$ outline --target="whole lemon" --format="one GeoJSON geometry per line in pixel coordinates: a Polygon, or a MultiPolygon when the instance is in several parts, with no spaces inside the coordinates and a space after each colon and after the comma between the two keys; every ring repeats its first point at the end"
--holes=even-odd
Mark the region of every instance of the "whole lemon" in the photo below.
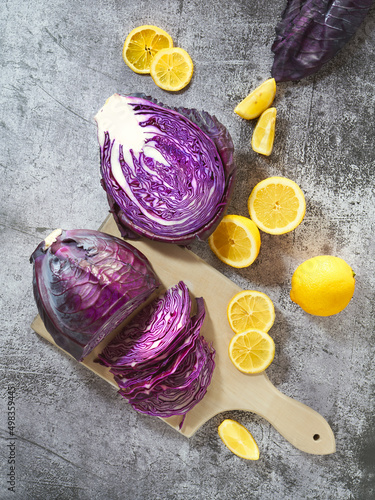
{"type": "Polygon", "coordinates": [[[291,300],[296,303],[305,311],[310,314],[320,316],[328,316],[336,314],[343,310],[349,303],[353,295],[355,287],[355,274],[352,269],[343,259],[334,256],[326,255],[321,256],[317,256],[307,260],[297,267],[292,277],[290,296],[291,300]]]}

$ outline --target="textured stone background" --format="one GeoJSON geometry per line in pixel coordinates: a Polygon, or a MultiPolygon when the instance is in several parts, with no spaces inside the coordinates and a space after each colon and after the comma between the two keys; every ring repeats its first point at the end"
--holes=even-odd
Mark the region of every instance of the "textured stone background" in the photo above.
{"type": "Polygon", "coordinates": [[[319,73],[300,82],[279,84],[275,103],[278,113],[275,147],[270,159],[255,155],[249,143],[254,123],[241,120],[233,111],[235,105],[270,74],[274,29],[286,0],[260,1],[137,1],[81,0],[76,2],[4,0],[0,13],[1,60],[0,152],[1,182],[1,301],[0,498],[34,499],[250,499],[374,499],[375,446],[374,441],[374,202],[374,66],[375,14],[374,7],[354,38],[338,56],[319,73]],[[278,389],[314,408],[328,420],[337,438],[337,453],[327,456],[312,456],[299,451],[282,438],[265,420],[251,413],[233,412],[216,416],[188,440],[160,420],[137,414],[103,381],[40,338],[29,327],[36,313],[31,284],[32,270],[28,260],[35,247],[54,227],[96,229],[107,215],[107,203],[99,183],[98,150],[93,116],[111,94],[142,91],[170,105],[203,108],[214,114],[228,127],[235,142],[238,179],[230,211],[247,216],[246,200],[255,183],[270,175],[284,175],[298,182],[308,202],[305,220],[294,232],[278,237],[262,234],[262,249],[254,266],[237,272],[219,263],[203,242],[192,249],[243,288],[256,288],[270,295],[276,306],[276,321],[272,331],[276,344],[276,357],[267,374],[278,389]],[[188,50],[195,63],[194,79],[186,90],[174,96],[155,87],[150,77],[133,74],[122,61],[121,52],[125,37],[134,26],[151,23],[161,26],[171,34],[176,44],[188,50]],[[345,311],[329,319],[308,316],[288,299],[290,278],[298,263],[323,252],[343,257],[358,273],[355,296],[345,311]],[[259,462],[246,462],[231,454],[218,439],[217,427],[224,417],[236,418],[250,430],[259,444],[261,455],[259,462]],[[7,386],[16,387],[16,494],[7,492],[7,386]]]}

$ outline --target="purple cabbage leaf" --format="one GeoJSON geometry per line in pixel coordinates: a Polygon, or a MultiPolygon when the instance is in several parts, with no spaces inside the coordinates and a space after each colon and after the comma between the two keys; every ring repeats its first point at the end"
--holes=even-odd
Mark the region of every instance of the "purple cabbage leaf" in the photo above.
{"type": "Polygon", "coordinates": [[[196,239],[205,239],[214,231],[224,214],[234,187],[235,169],[233,158],[233,142],[227,130],[216,118],[205,112],[183,108],[169,108],[144,95],[122,96],[114,93],[96,115],[100,152],[102,185],[106,192],[109,205],[122,236],[128,238],[143,236],[154,240],[186,245],[196,239]]]}
{"type": "Polygon", "coordinates": [[[185,284],[181,282],[156,299],[143,309],[142,314],[138,314],[133,320],[105,349],[103,354],[113,360],[112,366],[130,365],[133,369],[145,363],[158,362],[168,356],[168,349],[178,336],[181,329],[190,320],[191,302],[188,289],[185,284]]]}
{"type": "Polygon", "coordinates": [[[288,0],[287,5],[282,15],[282,19],[276,28],[276,37],[271,49],[274,53],[274,59],[271,73],[277,82],[290,80],[295,81],[313,74],[336,55],[355,33],[373,4],[375,0],[288,0]]]}
{"type": "Polygon", "coordinates": [[[33,264],[33,290],[39,313],[46,328],[53,338],[55,343],[78,360],[82,360],[100,342],[148,299],[151,294],[159,287],[159,281],[146,257],[129,243],[110,235],[92,230],[56,230],[37,246],[30,259],[33,264]]]}
{"type": "Polygon", "coordinates": [[[214,350],[200,333],[205,316],[204,302],[202,298],[196,298],[196,314],[190,318],[191,300],[186,285],[181,281],[152,302],[133,318],[131,322],[109,343],[98,357],[98,362],[110,368],[119,387],[119,392],[131,405],[137,411],[151,415],[165,418],[175,415],[184,415],[203,398],[211,381],[214,368],[214,350]]]}
{"type": "Polygon", "coordinates": [[[147,414],[167,418],[174,415],[184,415],[194,407],[198,402],[202,400],[207,391],[207,387],[210,383],[214,366],[212,351],[205,340],[200,337],[196,345],[196,349],[192,352],[191,357],[180,370],[180,373],[165,379],[164,383],[152,389],[148,395],[144,399],[138,398],[129,399],[129,402],[135,410],[147,414]]]}

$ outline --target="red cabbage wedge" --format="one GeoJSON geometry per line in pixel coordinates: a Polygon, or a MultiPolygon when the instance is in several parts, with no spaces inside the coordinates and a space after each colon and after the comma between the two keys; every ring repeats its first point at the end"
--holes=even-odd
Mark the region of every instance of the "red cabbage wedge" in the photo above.
{"type": "Polygon", "coordinates": [[[345,45],[354,34],[365,17],[375,0],[289,0],[282,15],[282,19],[276,28],[276,38],[272,46],[274,57],[273,67],[271,72],[276,81],[299,80],[315,73],[327,62],[334,57],[339,50],[345,45]]]}
{"type": "Polygon", "coordinates": [[[128,238],[143,236],[155,240],[186,245],[195,239],[206,239],[214,230],[223,216],[234,186],[233,142],[226,128],[214,117],[205,112],[182,108],[171,109],[145,96],[123,96],[114,93],[96,115],[100,148],[102,184],[106,191],[109,204],[122,236],[128,238]]]}
{"type": "Polygon", "coordinates": [[[196,299],[197,310],[195,315],[191,318],[191,300],[186,285],[181,281],[147,306],[112,340],[98,357],[98,361],[109,368],[120,388],[119,392],[137,411],[158,417],[169,417],[175,415],[184,415],[200,401],[206,393],[214,368],[214,350],[206,341],[200,333],[205,315],[203,298],[196,299]]]}
{"type": "Polygon", "coordinates": [[[64,230],[58,229],[37,246],[30,259],[34,266],[33,281],[34,295],[41,318],[56,344],[69,353],[78,360],[82,360],[97,344],[117,327],[134,311],[144,303],[147,299],[159,286],[159,282],[147,258],[130,244],[118,238],[94,230],[64,230]]]}

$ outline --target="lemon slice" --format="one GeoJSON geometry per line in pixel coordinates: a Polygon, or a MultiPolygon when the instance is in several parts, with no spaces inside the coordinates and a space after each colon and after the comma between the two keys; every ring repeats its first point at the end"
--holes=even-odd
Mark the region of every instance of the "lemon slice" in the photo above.
{"type": "Polygon", "coordinates": [[[273,148],[275,133],[276,116],[277,114],[276,108],[272,107],[263,112],[260,117],[254,129],[251,142],[252,149],[256,152],[268,156],[271,154],[273,148]]]}
{"type": "Polygon", "coordinates": [[[254,188],[248,200],[248,207],[251,218],[261,231],[271,234],[283,234],[293,230],[301,223],[304,217],[306,208],[305,199],[303,193],[297,184],[292,180],[282,177],[270,177],[258,183],[254,188]]]}
{"type": "Polygon", "coordinates": [[[248,218],[237,215],[225,215],[214,232],[210,236],[208,240],[210,248],[221,261],[235,268],[242,268],[251,265],[255,260],[259,253],[261,243],[259,230],[255,224],[248,218]]]}
{"type": "Polygon", "coordinates": [[[232,362],[236,367],[240,371],[247,374],[255,374],[263,372],[271,363],[273,361],[275,353],[275,347],[273,339],[265,332],[255,329],[251,329],[244,332],[234,335],[229,344],[229,356],[232,362]]]}
{"type": "Polygon", "coordinates": [[[186,87],[192,78],[194,66],[190,56],[185,50],[178,47],[174,47],[170,48],[166,48],[159,51],[152,60],[150,68],[151,75],[156,85],[164,90],[173,91],[178,91],[186,87]]]}
{"type": "Polygon", "coordinates": [[[251,433],[243,426],[237,422],[231,419],[226,419],[218,426],[218,434],[223,442],[231,452],[242,458],[250,460],[259,460],[259,449],[251,433]]]}
{"type": "Polygon", "coordinates": [[[239,333],[251,329],[259,329],[265,332],[269,331],[273,324],[275,319],[275,312],[273,303],[267,295],[259,291],[245,290],[236,294],[230,301],[227,308],[227,315],[230,326],[235,333],[239,333]]]}
{"type": "Polygon", "coordinates": [[[157,52],[162,49],[173,47],[173,42],[171,36],[163,30],[153,25],[144,25],[136,28],[131,31],[124,42],[123,51],[123,57],[124,61],[134,72],[142,74],[149,74],[151,61],[157,52]]]}
{"type": "Polygon", "coordinates": [[[269,108],[273,101],[276,93],[276,83],[274,77],[265,81],[252,92],[242,101],[238,104],[234,110],[239,116],[245,119],[253,119],[259,116],[268,108],[269,108]]]}

